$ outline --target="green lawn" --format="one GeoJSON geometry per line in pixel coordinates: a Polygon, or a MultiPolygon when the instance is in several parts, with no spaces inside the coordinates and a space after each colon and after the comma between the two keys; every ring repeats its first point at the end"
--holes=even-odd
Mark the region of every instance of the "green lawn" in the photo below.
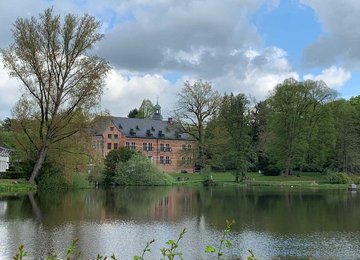
{"type": "Polygon", "coordinates": [[[327,180],[327,176],[323,174],[319,173],[302,173],[299,177],[295,175],[287,176],[266,176],[260,173],[250,173],[246,174],[247,180],[243,182],[238,184],[234,182],[235,178],[233,174],[229,172],[224,172],[220,173],[211,173],[193,174],[189,173],[185,174],[181,173],[169,173],[174,178],[176,183],[184,185],[200,185],[210,174],[216,183],[226,185],[242,185],[265,186],[280,186],[293,187],[316,188],[323,188],[327,189],[334,188],[338,189],[339,188],[343,189],[349,186],[346,184],[329,184],[327,180]]]}
{"type": "Polygon", "coordinates": [[[25,193],[27,192],[36,190],[36,186],[31,184],[24,180],[18,180],[20,179],[15,180],[9,179],[1,179],[0,182],[0,194],[7,193],[25,193]]]}

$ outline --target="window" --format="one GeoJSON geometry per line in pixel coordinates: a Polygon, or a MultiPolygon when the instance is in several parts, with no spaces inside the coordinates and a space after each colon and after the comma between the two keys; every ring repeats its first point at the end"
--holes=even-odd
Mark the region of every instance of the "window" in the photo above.
{"type": "Polygon", "coordinates": [[[143,143],[143,151],[153,151],[153,144],[151,143],[143,143]]]}
{"type": "Polygon", "coordinates": [[[127,149],[130,149],[130,144],[131,143],[127,142],[126,141],[125,146],[127,149]]]}
{"type": "Polygon", "coordinates": [[[130,150],[131,148],[131,150],[135,150],[136,148],[136,143],[135,142],[131,142],[130,150]]]}
{"type": "Polygon", "coordinates": [[[182,144],[182,150],[186,150],[186,145],[184,144],[182,144]]]}
{"type": "Polygon", "coordinates": [[[114,127],[110,127],[110,131],[114,131],[114,127]]]}
{"type": "Polygon", "coordinates": [[[160,156],[160,164],[165,164],[164,157],[162,156],[160,156]]]}
{"type": "Polygon", "coordinates": [[[170,144],[166,144],[165,147],[165,151],[170,152],[171,152],[171,149],[170,144]]]}
{"type": "Polygon", "coordinates": [[[114,149],[118,149],[118,143],[114,143],[114,149]]]}
{"type": "Polygon", "coordinates": [[[108,138],[111,139],[112,138],[112,134],[108,134],[108,138]]]}
{"type": "Polygon", "coordinates": [[[118,134],[114,134],[114,138],[117,139],[118,139],[118,134]]]}
{"type": "Polygon", "coordinates": [[[165,164],[171,164],[171,161],[169,156],[166,156],[165,160],[165,164]]]}
{"type": "Polygon", "coordinates": [[[107,143],[107,148],[109,151],[112,147],[112,144],[111,143],[107,143]]]}
{"type": "Polygon", "coordinates": [[[192,148],[192,147],[189,143],[188,148],[190,151],[192,148]]]}
{"type": "Polygon", "coordinates": [[[160,144],[160,151],[165,151],[165,149],[164,144],[160,144]]]}

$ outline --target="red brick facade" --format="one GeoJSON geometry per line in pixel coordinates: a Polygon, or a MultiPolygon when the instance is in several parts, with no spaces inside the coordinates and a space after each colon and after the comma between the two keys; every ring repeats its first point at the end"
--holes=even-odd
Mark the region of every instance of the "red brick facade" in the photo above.
{"type": "MultiPolygon", "coordinates": [[[[148,120],[148,121],[155,126],[148,127],[153,129],[154,134],[152,134],[147,138],[145,135],[131,136],[127,133],[123,133],[126,131],[114,123],[114,120],[109,120],[109,122],[103,131],[95,136],[93,145],[95,149],[101,152],[104,157],[112,150],[122,147],[126,147],[144,153],[160,170],[167,172],[194,172],[194,152],[195,144],[194,140],[187,138],[167,138],[167,134],[160,134],[158,137],[155,133],[156,123],[161,124],[171,124],[171,122],[148,120]]],[[[132,119],[117,118],[115,119],[128,121],[132,119]]],[[[142,129],[142,133],[150,130],[142,129]]]]}

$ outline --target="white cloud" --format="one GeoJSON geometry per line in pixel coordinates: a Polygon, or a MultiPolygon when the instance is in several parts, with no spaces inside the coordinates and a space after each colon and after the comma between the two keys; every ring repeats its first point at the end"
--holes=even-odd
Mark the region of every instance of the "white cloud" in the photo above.
{"type": "Polygon", "coordinates": [[[169,82],[160,75],[155,74],[137,75],[129,72],[117,70],[112,70],[106,80],[106,85],[103,97],[102,98],[102,107],[109,110],[113,116],[127,116],[130,110],[134,108],[139,108],[144,98],[145,99],[149,99],[155,104],[158,96],[159,102],[163,107],[163,112],[166,112],[172,100],[174,100],[172,88],[169,82]]]}
{"type": "Polygon", "coordinates": [[[256,99],[259,100],[265,99],[271,90],[279,83],[288,78],[294,78],[299,80],[299,74],[293,70],[287,59],[287,53],[283,50],[276,47],[270,47],[260,50],[246,50],[243,52],[247,58],[246,65],[240,68],[241,72],[235,69],[228,71],[228,73],[219,77],[214,80],[218,89],[222,89],[223,91],[236,93],[243,93],[256,99]]]}
{"type": "Polygon", "coordinates": [[[347,81],[351,78],[351,73],[343,68],[341,67],[332,66],[329,68],[325,69],[318,75],[308,74],[303,76],[304,80],[310,79],[313,80],[320,80],[324,81],[327,85],[329,87],[334,89],[338,89],[345,85],[347,81]]]}
{"type": "Polygon", "coordinates": [[[316,66],[326,67],[340,63],[347,68],[358,69],[360,68],[360,32],[358,29],[360,13],[360,1],[356,0],[336,1],[312,0],[301,0],[302,4],[309,6],[315,11],[323,28],[324,32],[318,39],[304,50],[303,63],[310,67],[318,67],[316,66]]]}
{"type": "Polygon", "coordinates": [[[2,120],[7,117],[11,117],[11,110],[12,108],[15,104],[20,96],[20,84],[17,80],[9,78],[7,71],[3,69],[3,65],[1,61],[0,62],[0,94],[1,92],[0,99],[0,120],[2,120]]]}

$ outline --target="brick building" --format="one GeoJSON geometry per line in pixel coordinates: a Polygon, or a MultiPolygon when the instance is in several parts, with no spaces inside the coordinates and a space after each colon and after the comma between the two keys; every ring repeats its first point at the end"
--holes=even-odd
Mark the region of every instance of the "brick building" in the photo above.
{"type": "Polygon", "coordinates": [[[155,110],[152,119],[143,119],[119,117],[110,117],[105,120],[102,120],[101,127],[98,127],[93,144],[94,148],[101,152],[104,157],[112,150],[122,147],[142,152],[160,169],[167,172],[194,172],[194,150],[195,142],[188,134],[181,132],[174,121],[170,118],[164,122],[161,113],[161,108],[157,103],[154,108],[155,110]]]}

